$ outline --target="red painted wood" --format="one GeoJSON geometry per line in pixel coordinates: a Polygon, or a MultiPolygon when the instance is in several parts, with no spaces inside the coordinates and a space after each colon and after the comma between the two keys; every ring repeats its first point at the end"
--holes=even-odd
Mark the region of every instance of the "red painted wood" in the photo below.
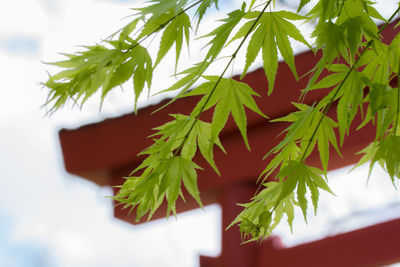
{"type": "Polygon", "coordinates": [[[219,267],[221,266],[220,259],[221,259],[220,257],[216,258],[211,257],[202,255],[200,255],[199,259],[200,263],[200,267],[219,267]]]}
{"type": "Polygon", "coordinates": [[[257,267],[285,267],[289,266],[304,267],[367,267],[381,266],[391,264],[400,261],[400,247],[399,243],[400,237],[400,219],[398,219],[349,232],[329,237],[312,242],[289,248],[283,248],[278,238],[274,237],[263,243],[263,247],[259,251],[257,267]]]}
{"type": "MultiPolygon", "coordinates": [[[[241,244],[242,240],[238,226],[234,226],[222,233],[222,244],[220,260],[220,267],[232,267],[255,266],[257,262],[257,251],[259,247],[258,243],[253,242],[245,244],[241,244]]],[[[222,208],[222,229],[226,229],[242,210],[242,207],[238,206],[237,203],[246,203],[254,194],[258,187],[252,182],[248,182],[246,183],[242,182],[237,184],[230,184],[222,189],[220,204],[222,208]]]]}

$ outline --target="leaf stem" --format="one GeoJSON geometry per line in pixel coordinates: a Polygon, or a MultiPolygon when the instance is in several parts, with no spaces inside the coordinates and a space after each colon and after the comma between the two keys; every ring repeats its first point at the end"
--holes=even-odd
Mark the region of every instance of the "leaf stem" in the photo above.
{"type": "Polygon", "coordinates": [[[178,155],[177,154],[183,147],[195,125],[198,121],[202,113],[216,90],[217,87],[221,81],[224,75],[235,58],[236,58],[237,54],[243,45],[246,40],[250,35],[252,31],[256,26],[258,22],[261,18],[265,11],[268,7],[272,1],[273,0],[269,0],[265,5],[260,13],[238,46],[234,52],[230,57],[230,59],[222,73],[220,75],[203,105],[198,113],[195,117],[195,119],[184,138],[181,144],[177,150],[175,151],[174,155],[178,155]]]}

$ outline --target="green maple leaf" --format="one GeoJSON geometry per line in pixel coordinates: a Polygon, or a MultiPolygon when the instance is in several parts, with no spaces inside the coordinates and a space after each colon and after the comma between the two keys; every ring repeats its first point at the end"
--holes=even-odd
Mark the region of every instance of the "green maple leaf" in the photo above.
{"type": "Polygon", "coordinates": [[[316,168],[308,166],[303,163],[295,161],[289,161],[287,165],[283,168],[280,171],[277,175],[282,182],[283,180],[283,185],[281,194],[278,199],[278,201],[284,200],[291,194],[295,192],[297,186],[297,200],[302,210],[305,221],[307,218],[307,201],[306,197],[307,187],[310,190],[315,214],[317,211],[319,196],[319,192],[318,188],[322,189],[332,194],[333,193],[322,176],[324,172],[316,168]]]}
{"type": "Polygon", "coordinates": [[[197,173],[196,169],[201,169],[200,167],[191,161],[180,157],[173,157],[169,163],[169,168],[162,180],[161,188],[166,191],[166,198],[168,202],[168,206],[167,215],[169,215],[171,210],[176,215],[175,203],[179,195],[183,196],[181,190],[181,184],[182,182],[189,193],[196,201],[203,208],[200,198],[200,193],[197,186],[197,173]]]}
{"type": "Polygon", "coordinates": [[[141,46],[129,37],[126,39],[121,39],[117,41],[106,41],[113,47],[109,48],[104,45],[87,46],[85,51],[79,52],[75,54],[65,54],[69,59],[51,64],[66,69],[54,75],[50,76],[48,80],[44,85],[50,89],[49,96],[46,105],[53,104],[53,106],[50,110],[51,113],[62,107],[69,99],[83,106],[84,102],[102,87],[102,101],[111,89],[121,85],[132,77],[133,81],[135,96],[135,109],[138,98],[142,92],[146,84],[150,89],[152,78],[152,62],[150,56],[145,48],[141,46]]]}
{"type": "Polygon", "coordinates": [[[196,82],[201,78],[203,74],[207,69],[211,62],[207,61],[202,61],[185,70],[180,73],[177,74],[180,75],[185,75],[184,77],[180,79],[175,83],[171,86],[169,88],[165,89],[158,93],[159,94],[166,92],[177,91],[175,90],[180,90],[180,92],[172,99],[167,103],[155,111],[157,112],[164,108],[183,96],[194,84],[196,82]]]}
{"type": "Polygon", "coordinates": [[[306,4],[310,2],[310,0],[301,0],[298,7],[297,12],[297,13],[301,11],[306,4]]]}
{"type": "MultiPolygon", "coordinates": [[[[198,147],[201,154],[215,171],[218,175],[219,173],[218,169],[214,161],[213,150],[214,145],[216,145],[224,152],[226,152],[218,137],[216,140],[212,141],[211,136],[211,124],[194,118],[192,117],[179,114],[175,114],[173,120],[161,126],[155,128],[158,132],[150,136],[161,136],[158,141],[174,140],[172,145],[168,148],[170,152],[183,145],[181,149],[181,156],[186,159],[191,160],[193,159],[198,147]],[[186,136],[186,140],[182,145],[182,143],[186,136]],[[194,127],[192,128],[193,123],[194,127]]],[[[147,154],[150,156],[156,152],[160,151],[158,147],[161,147],[157,144],[155,145],[156,151],[152,146],[140,153],[142,154],[147,154]]]]}
{"type": "Polygon", "coordinates": [[[227,121],[229,114],[231,114],[242,135],[242,136],[247,148],[251,150],[247,138],[247,121],[244,106],[264,117],[266,117],[256,104],[252,96],[258,96],[258,94],[246,84],[232,79],[221,78],[220,80],[218,76],[204,76],[208,81],[183,96],[204,95],[202,99],[198,103],[192,112],[192,116],[196,116],[203,108],[203,111],[215,106],[215,108],[211,125],[211,140],[213,144],[227,121]]]}
{"type": "MultiPolygon", "coordinates": [[[[251,64],[252,64],[262,48],[262,54],[265,72],[268,79],[269,86],[268,93],[270,94],[273,90],[278,64],[278,49],[288,65],[297,79],[297,73],[294,61],[294,57],[293,50],[289,41],[289,37],[290,37],[312,48],[304,38],[296,27],[288,20],[300,20],[305,19],[305,17],[286,11],[279,11],[275,12],[265,12],[258,21],[248,46],[246,56],[246,61],[242,76],[241,78],[243,78],[251,64]]],[[[243,37],[248,34],[249,31],[256,19],[255,18],[242,26],[232,40],[243,37]]],[[[259,12],[251,12],[252,15],[246,17],[249,18],[258,17],[259,12]]]]}
{"type": "Polygon", "coordinates": [[[176,50],[175,48],[176,59],[175,66],[177,66],[180,55],[182,48],[184,38],[189,46],[189,29],[191,28],[190,19],[188,15],[184,13],[182,13],[178,16],[167,25],[163,33],[160,43],[160,45],[156,60],[154,65],[157,66],[158,64],[171,48],[174,43],[176,50]]]}
{"type": "Polygon", "coordinates": [[[214,4],[217,10],[218,8],[218,0],[203,0],[200,4],[195,13],[195,17],[197,17],[197,29],[200,24],[201,20],[202,22],[203,17],[208,9],[214,4]]]}
{"type": "Polygon", "coordinates": [[[262,175],[266,174],[269,175],[280,165],[285,166],[285,161],[294,159],[302,154],[304,159],[311,153],[316,143],[317,143],[321,161],[326,174],[329,157],[329,143],[335,148],[339,155],[341,155],[338,146],[334,129],[339,125],[328,117],[324,115],[314,107],[305,104],[293,103],[300,110],[281,118],[273,120],[273,122],[291,122],[291,125],[283,132],[287,132],[285,138],[264,157],[267,157],[271,154],[277,154],[276,158],[274,158],[262,173],[262,175]],[[316,129],[315,133],[308,129],[316,129]],[[297,147],[296,143],[300,143],[299,147],[297,147]]]}
{"type": "Polygon", "coordinates": [[[218,137],[212,144],[211,141],[211,124],[196,119],[192,117],[177,114],[171,116],[175,119],[155,128],[157,132],[149,137],[158,137],[153,145],[140,152],[139,155],[147,155],[146,159],[131,173],[131,176],[142,170],[141,175],[137,178],[140,182],[135,183],[125,182],[116,198],[127,207],[133,208],[137,206],[137,221],[147,212],[149,212],[149,219],[166,197],[168,204],[167,217],[172,212],[176,215],[175,203],[179,195],[183,197],[181,189],[182,183],[193,198],[202,206],[197,187],[197,174],[196,170],[201,168],[192,161],[198,147],[201,154],[219,175],[213,156],[213,150],[214,144],[218,146],[225,151],[218,137]],[[178,157],[175,153],[180,147],[180,153],[178,157]],[[153,190],[149,189],[153,186],[153,190]]]}
{"type": "Polygon", "coordinates": [[[360,152],[365,154],[361,159],[357,165],[358,166],[370,160],[370,169],[369,174],[370,176],[373,167],[377,162],[385,169],[390,176],[393,183],[395,182],[395,177],[400,178],[400,136],[390,135],[381,140],[377,142],[373,142],[360,152]]]}
{"type": "Polygon", "coordinates": [[[252,237],[247,242],[258,240],[270,235],[272,231],[280,222],[284,214],[287,214],[289,226],[292,226],[293,218],[294,218],[293,195],[288,196],[283,200],[279,198],[282,191],[282,183],[274,182],[270,182],[263,184],[263,189],[258,194],[253,197],[251,202],[243,204],[240,204],[244,209],[227,228],[229,228],[236,224],[240,224],[240,231],[244,240],[249,236],[252,237]]]}
{"type": "Polygon", "coordinates": [[[214,37],[208,44],[210,47],[204,60],[206,61],[211,60],[211,61],[215,60],[226,43],[229,36],[232,31],[235,27],[241,20],[246,13],[245,13],[243,9],[239,9],[241,10],[236,10],[228,14],[227,18],[220,20],[223,24],[218,27],[208,34],[200,38],[209,37],[214,37]]]}

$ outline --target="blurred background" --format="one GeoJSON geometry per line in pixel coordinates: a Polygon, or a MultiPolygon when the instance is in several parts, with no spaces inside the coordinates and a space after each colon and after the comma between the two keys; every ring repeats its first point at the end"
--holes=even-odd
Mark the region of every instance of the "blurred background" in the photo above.
{"type": "MultiPolygon", "coordinates": [[[[73,128],[133,111],[133,96],[129,86],[111,94],[100,112],[97,98],[90,100],[82,110],[69,106],[50,117],[45,115],[46,109],[42,107],[46,100],[47,90],[40,85],[54,69],[43,63],[62,59],[59,52],[72,52],[80,49],[77,45],[90,45],[106,37],[127,23],[133,12],[130,8],[140,5],[143,1],[113,0],[17,0],[1,2],[0,8],[0,121],[0,266],[12,267],[41,266],[198,266],[198,254],[216,256],[220,253],[221,211],[217,205],[208,206],[205,211],[197,210],[181,214],[176,218],[160,220],[137,226],[128,224],[113,218],[111,201],[106,197],[112,194],[111,188],[102,188],[90,182],[67,174],[64,170],[57,132],[62,128],[73,128]]],[[[294,224],[294,233],[290,233],[289,227],[283,223],[276,232],[283,240],[286,245],[290,246],[398,217],[400,213],[399,195],[384,172],[376,167],[367,184],[368,170],[366,166],[349,174],[349,168],[332,172],[329,179],[333,190],[337,196],[322,195],[318,217],[311,216],[306,226],[299,211],[294,224]]],[[[377,7],[385,17],[390,16],[396,1],[385,1],[377,7]]],[[[157,70],[158,77],[168,77],[172,74],[167,66],[160,66],[157,70]]],[[[212,13],[206,20],[208,30],[216,18],[212,13]]],[[[162,89],[166,86],[155,80],[153,87],[162,89]]],[[[232,5],[224,5],[221,0],[222,11],[229,11],[232,5]]],[[[140,105],[147,105],[143,98],[140,105]]],[[[282,4],[291,5],[289,0],[282,4]]]]}

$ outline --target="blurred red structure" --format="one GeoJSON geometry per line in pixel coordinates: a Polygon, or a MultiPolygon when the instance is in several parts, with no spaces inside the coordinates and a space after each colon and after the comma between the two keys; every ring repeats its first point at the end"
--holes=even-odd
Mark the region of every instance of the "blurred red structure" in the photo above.
{"type": "MultiPolygon", "coordinates": [[[[200,257],[201,267],[239,267],[248,266],[261,267],[268,266],[275,267],[298,266],[304,267],[337,266],[381,266],[400,261],[400,219],[289,248],[285,248],[278,237],[272,237],[262,243],[253,243],[242,245],[238,228],[233,228],[228,231],[222,231],[222,252],[218,258],[200,257]]],[[[150,114],[166,102],[140,110],[137,116],[130,114],[71,130],[63,130],[59,133],[66,170],[70,173],[77,175],[103,186],[121,185],[123,176],[127,176],[143,159],[136,154],[153,143],[146,137],[152,133],[151,129],[171,119],[168,114],[182,113],[188,114],[199,98],[193,97],[184,101],[179,100],[168,106],[161,112],[150,114]]],[[[218,203],[222,208],[222,226],[224,230],[241,210],[235,203],[247,203],[257,188],[255,181],[268,162],[261,159],[279,140],[278,134],[288,125],[284,123],[271,123],[254,113],[248,111],[248,137],[252,151],[247,150],[232,120],[229,120],[221,135],[221,140],[227,150],[228,156],[216,150],[215,159],[223,177],[218,177],[200,156],[194,160],[205,169],[199,172],[198,181],[202,199],[205,204],[218,203]]],[[[262,111],[272,119],[283,116],[295,110],[292,101],[297,101],[300,90],[306,85],[307,77],[297,82],[293,77],[287,65],[280,62],[274,93],[269,97],[264,97],[256,100],[262,111]]],[[[357,132],[354,128],[342,146],[343,159],[332,149],[330,159],[330,170],[356,163],[360,156],[354,154],[369,143],[374,138],[374,128],[370,125],[357,132]]],[[[263,69],[259,69],[247,75],[243,80],[261,95],[266,95],[267,83],[263,69]]],[[[306,73],[319,59],[311,51],[296,55],[295,61],[300,75],[306,73]]],[[[186,203],[177,201],[177,212],[198,208],[197,204],[189,196],[186,203]]],[[[115,217],[133,223],[134,216],[129,214],[117,206],[114,210],[115,217]]],[[[312,104],[323,96],[324,90],[308,93],[305,103],[312,104]]],[[[395,35],[394,22],[381,33],[388,43],[395,35]]],[[[315,150],[307,163],[317,166],[321,165],[315,150]]],[[[153,218],[163,218],[167,210],[163,205],[153,218]]],[[[211,111],[202,118],[206,120],[211,118],[211,111]]],[[[335,117],[335,107],[327,115],[335,117]]]]}

